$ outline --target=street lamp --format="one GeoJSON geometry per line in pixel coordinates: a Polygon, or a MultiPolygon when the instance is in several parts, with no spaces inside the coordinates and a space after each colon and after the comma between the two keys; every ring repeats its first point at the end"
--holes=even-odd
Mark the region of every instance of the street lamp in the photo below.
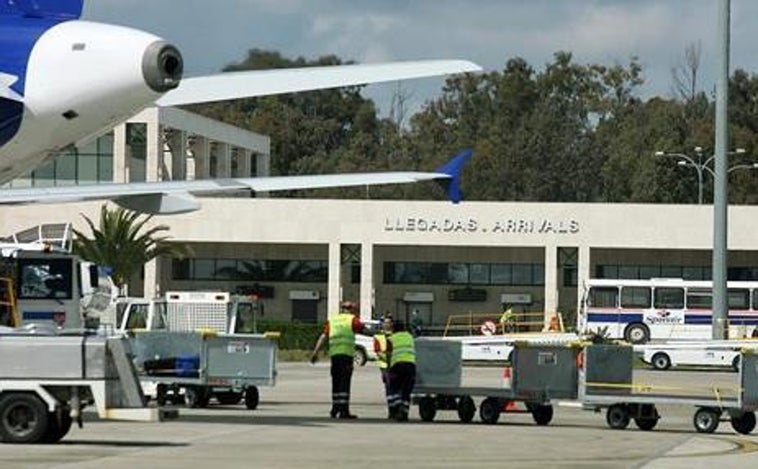
{"type": "MultiPolygon", "coordinates": [[[[711,176],[715,178],[715,171],[708,165],[714,160],[715,156],[714,154],[703,161],[703,150],[700,146],[693,148],[697,157],[697,161],[692,157],[682,153],[673,153],[661,151],[657,151],[653,154],[658,157],[673,157],[678,158],[678,166],[691,167],[696,170],[698,179],[698,204],[703,204],[703,193],[704,185],[703,176],[704,172],[708,172],[711,176]]],[[[742,169],[758,169],[758,163],[744,164],[736,165],[728,169],[727,172],[730,173],[735,170],[742,169]]],[[[746,153],[745,148],[737,148],[736,150],[728,153],[730,155],[742,155],[746,153]]]]}

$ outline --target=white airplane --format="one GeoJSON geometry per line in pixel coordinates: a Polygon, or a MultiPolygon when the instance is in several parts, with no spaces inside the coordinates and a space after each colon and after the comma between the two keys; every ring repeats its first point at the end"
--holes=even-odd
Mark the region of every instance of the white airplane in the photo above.
{"type": "MultiPolygon", "coordinates": [[[[130,28],[79,20],[84,0],[0,0],[0,186],[47,161],[67,146],[93,138],[148,106],[173,106],[458,73],[481,71],[480,67],[468,61],[452,60],[422,61],[241,72],[183,79],[183,59],[178,49],[157,36],[130,28]]],[[[456,199],[459,171],[470,153],[463,153],[435,172],[398,172],[182,181],[0,190],[0,204],[14,204],[111,199],[126,207],[149,213],[182,213],[197,209],[200,205],[192,195],[243,189],[262,191],[401,183],[431,180],[449,181],[450,198],[456,199]]]]}

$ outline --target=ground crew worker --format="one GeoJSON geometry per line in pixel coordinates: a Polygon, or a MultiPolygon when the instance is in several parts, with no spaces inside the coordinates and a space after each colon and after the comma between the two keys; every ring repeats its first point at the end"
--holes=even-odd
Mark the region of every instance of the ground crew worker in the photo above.
{"type": "Polygon", "coordinates": [[[390,313],[386,313],[383,320],[383,328],[374,335],[374,348],[377,358],[377,363],[380,369],[382,382],[384,386],[388,409],[388,417],[392,418],[392,410],[390,404],[390,390],[387,355],[387,342],[393,331],[393,320],[390,313]]]}
{"type": "Polygon", "coordinates": [[[501,326],[502,333],[505,333],[507,331],[512,332],[516,332],[516,328],[515,324],[516,315],[511,305],[506,305],[502,314],[499,321],[501,326]]]}
{"type": "Polygon", "coordinates": [[[331,361],[332,395],[332,407],[330,413],[330,418],[353,419],[358,417],[350,413],[349,405],[351,381],[353,370],[353,359],[355,347],[355,334],[363,331],[364,325],[356,315],[357,311],[356,305],[350,302],[344,302],[340,313],[330,318],[326,323],[323,331],[318,339],[311,357],[311,363],[316,363],[318,353],[328,341],[331,361]]]}
{"type": "Polygon", "coordinates": [[[394,324],[394,333],[389,337],[388,344],[390,390],[389,402],[391,407],[391,417],[398,421],[407,421],[410,408],[411,394],[415,383],[416,367],[415,339],[407,329],[405,323],[399,321],[394,324]]]}

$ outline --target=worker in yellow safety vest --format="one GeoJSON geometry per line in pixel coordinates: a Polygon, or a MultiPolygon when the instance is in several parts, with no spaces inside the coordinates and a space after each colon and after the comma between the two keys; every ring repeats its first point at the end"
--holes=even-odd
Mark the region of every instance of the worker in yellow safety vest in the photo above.
{"type": "Polygon", "coordinates": [[[382,382],[384,386],[388,409],[388,416],[392,416],[390,401],[390,391],[388,367],[387,353],[388,339],[391,335],[393,331],[393,319],[391,313],[387,312],[383,319],[383,325],[382,329],[374,335],[374,348],[377,358],[377,363],[380,369],[382,382]]]}
{"type": "Polygon", "coordinates": [[[503,334],[507,332],[516,332],[516,323],[515,325],[516,315],[512,306],[506,305],[501,316],[499,321],[501,327],[501,331],[503,334]]]}
{"type": "Polygon", "coordinates": [[[412,334],[408,331],[405,323],[399,321],[394,323],[394,331],[388,341],[389,378],[390,382],[390,395],[388,399],[391,417],[398,421],[407,421],[410,407],[411,394],[415,383],[416,369],[416,363],[415,340],[412,334]]]}
{"type": "Polygon", "coordinates": [[[340,313],[331,317],[326,323],[323,331],[316,343],[311,358],[311,363],[315,363],[318,358],[318,353],[328,341],[331,364],[332,394],[332,407],[330,413],[330,418],[355,419],[356,415],[351,414],[349,405],[350,397],[351,380],[353,371],[353,360],[355,348],[355,334],[363,332],[364,326],[356,314],[358,310],[355,304],[350,302],[344,302],[340,313]]]}

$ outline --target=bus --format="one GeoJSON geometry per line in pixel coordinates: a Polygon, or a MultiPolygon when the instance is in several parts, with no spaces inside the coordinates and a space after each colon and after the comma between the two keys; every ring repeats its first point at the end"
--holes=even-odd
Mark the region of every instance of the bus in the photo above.
{"type": "MultiPolygon", "coordinates": [[[[577,329],[582,333],[604,331],[611,339],[623,339],[633,344],[643,344],[651,340],[708,339],[712,338],[712,281],[691,281],[680,279],[653,279],[648,280],[590,279],[585,284],[580,311],[577,318],[577,329]]],[[[728,286],[729,339],[755,337],[758,323],[758,282],[730,281],[728,286]]]]}

